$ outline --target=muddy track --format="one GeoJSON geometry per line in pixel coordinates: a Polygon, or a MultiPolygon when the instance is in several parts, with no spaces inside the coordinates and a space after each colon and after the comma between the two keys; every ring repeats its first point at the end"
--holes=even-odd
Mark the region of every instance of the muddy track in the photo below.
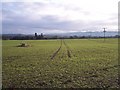
{"type": "MultiPolygon", "coordinates": [[[[71,58],[73,56],[71,55],[72,51],[71,52],[70,48],[66,43],[63,38],[62,40],[61,38],[61,43],[59,48],[52,54],[51,59],[54,59],[55,57],[61,49],[63,44],[64,46],[65,44],[66,51],[67,49],[67,54],[68,58],[71,58]]],[[[63,55],[62,56],[63,58],[63,55]]]]}
{"type": "Polygon", "coordinates": [[[51,57],[51,59],[55,59],[54,58],[60,50],[62,46],[62,41],[61,39],[61,43],[59,48],[55,51],[51,57]]]}
{"type": "Polygon", "coordinates": [[[64,44],[67,50],[67,55],[70,59],[71,57],[71,51],[69,47],[63,39],[63,44],[64,44]]]}

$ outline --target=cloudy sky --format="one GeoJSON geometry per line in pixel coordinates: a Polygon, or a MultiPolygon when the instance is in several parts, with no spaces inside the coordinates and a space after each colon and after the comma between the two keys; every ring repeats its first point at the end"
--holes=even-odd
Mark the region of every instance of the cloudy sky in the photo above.
{"type": "Polygon", "coordinates": [[[0,18],[0,19],[2,22],[2,33],[10,33],[33,34],[36,32],[39,33],[63,33],[70,32],[89,31],[103,31],[104,26],[105,27],[107,31],[117,31],[118,25],[118,1],[120,0],[30,0],[20,0],[20,2],[18,2],[15,0],[4,0],[4,2],[2,2],[2,18],[0,18]]]}

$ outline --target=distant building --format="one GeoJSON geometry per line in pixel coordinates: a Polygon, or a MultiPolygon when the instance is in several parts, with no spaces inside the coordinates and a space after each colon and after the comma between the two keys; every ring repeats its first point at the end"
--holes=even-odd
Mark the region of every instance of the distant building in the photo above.
{"type": "Polygon", "coordinates": [[[41,33],[41,39],[45,38],[44,37],[43,33],[41,33]]]}
{"type": "Polygon", "coordinates": [[[37,37],[37,33],[35,33],[35,37],[37,37]]]}
{"type": "Polygon", "coordinates": [[[44,39],[44,36],[42,32],[40,35],[39,34],[38,36],[36,32],[35,35],[35,39],[44,39]]]}

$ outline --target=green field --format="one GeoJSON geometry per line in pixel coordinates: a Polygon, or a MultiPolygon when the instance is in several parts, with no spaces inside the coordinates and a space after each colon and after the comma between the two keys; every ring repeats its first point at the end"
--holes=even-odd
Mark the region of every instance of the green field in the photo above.
{"type": "Polygon", "coordinates": [[[2,69],[3,75],[2,79],[3,87],[4,88],[49,88],[53,87],[64,88],[117,88],[118,86],[118,39],[106,39],[105,43],[103,39],[69,39],[61,40],[56,40],[7,40],[3,40],[3,44],[2,49],[3,47],[2,63],[3,71],[2,69]],[[22,42],[26,43],[30,45],[29,47],[16,47],[22,42]]]}

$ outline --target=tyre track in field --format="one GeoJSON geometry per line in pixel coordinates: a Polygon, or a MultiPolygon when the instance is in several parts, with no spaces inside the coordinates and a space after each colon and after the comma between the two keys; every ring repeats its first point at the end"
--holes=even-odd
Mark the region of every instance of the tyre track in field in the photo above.
{"type": "Polygon", "coordinates": [[[72,54],[72,51],[69,46],[68,46],[64,40],[63,41],[64,46],[65,45],[67,52],[68,59],[69,58],[73,57],[72,56],[71,52],[72,54]]]}
{"type": "Polygon", "coordinates": [[[55,51],[51,57],[51,59],[54,59],[56,55],[57,55],[60,50],[62,46],[62,41],[61,39],[61,43],[59,48],[55,51]]]}
{"type": "MultiPolygon", "coordinates": [[[[72,57],[72,53],[71,55],[72,51],[69,46],[68,46],[64,40],[65,39],[61,39],[61,43],[59,48],[53,53],[50,59],[54,59],[58,53],[61,49],[63,45],[64,45],[67,51],[67,55],[69,59],[70,58],[72,57]]],[[[62,58],[64,54],[63,52],[62,56],[62,58]]]]}

